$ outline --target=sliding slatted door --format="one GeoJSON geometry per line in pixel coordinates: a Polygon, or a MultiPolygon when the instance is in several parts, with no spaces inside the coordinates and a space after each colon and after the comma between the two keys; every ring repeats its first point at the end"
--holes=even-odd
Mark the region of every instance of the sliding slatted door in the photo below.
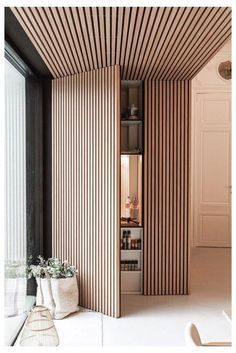
{"type": "Polygon", "coordinates": [[[120,77],[120,66],[114,66],[53,80],[52,90],[53,109],[52,118],[52,167],[53,171],[52,182],[52,223],[53,255],[65,259],[74,264],[78,269],[79,291],[79,305],[116,317],[120,316],[119,249],[119,203],[120,187],[119,183],[120,169],[120,77]]]}
{"type": "Polygon", "coordinates": [[[190,114],[190,81],[157,81],[147,80],[145,84],[145,119],[144,192],[144,295],[188,294],[189,250],[188,240],[189,202],[189,142],[190,136],[189,132],[190,114]]]}

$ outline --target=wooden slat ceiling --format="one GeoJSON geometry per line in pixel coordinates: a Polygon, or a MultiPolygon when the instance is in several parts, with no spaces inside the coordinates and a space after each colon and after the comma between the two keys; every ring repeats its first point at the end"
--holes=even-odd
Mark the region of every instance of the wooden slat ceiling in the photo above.
{"type": "Polygon", "coordinates": [[[12,7],[13,12],[43,59],[54,77],[61,77],[117,64],[121,66],[121,79],[133,79],[187,80],[194,77],[229,39],[231,35],[231,8],[225,7],[125,7],[12,7]]]}

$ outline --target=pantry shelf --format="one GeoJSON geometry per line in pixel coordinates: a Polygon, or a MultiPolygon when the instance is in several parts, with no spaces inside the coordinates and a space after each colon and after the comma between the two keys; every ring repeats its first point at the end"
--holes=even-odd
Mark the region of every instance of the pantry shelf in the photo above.
{"type": "Polygon", "coordinates": [[[126,223],[121,221],[121,228],[143,228],[143,226],[142,225],[132,224],[126,223]]]}
{"type": "Polygon", "coordinates": [[[121,81],[121,105],[120,138],[121,186],[120,209],[120,259],[121,281],[121,294],[142,294],[143,288],[143,189],[143,132],[144,127],[143,104],[143,81],[121,81]]]}
{"type": "Polygon", "coordinates": [[[122,273],[142,273],[142,270],[121,270],[122,273]]]}

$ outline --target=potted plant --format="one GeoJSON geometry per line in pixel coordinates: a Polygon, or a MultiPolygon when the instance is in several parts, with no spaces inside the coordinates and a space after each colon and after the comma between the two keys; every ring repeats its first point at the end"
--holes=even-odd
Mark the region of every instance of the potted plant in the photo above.
{"type": "Polygon", "coordinates": [[[57,319],[61,319],[70,314],[79,310],[78,303],[78,293],[77,276],[76,278],[77,271],[75,267],[68,263],[68,261],[62,261],[58,258],[50,258],[46,260],[40,255],[37,257],[38,261],[37,265],[32,264],[32,257],[30,257],[29,263],[27,269],[28,278],[34,277],[36,279],[37,285],[36,305],[43,305],[48,308],[53,318],[57,319]]]}

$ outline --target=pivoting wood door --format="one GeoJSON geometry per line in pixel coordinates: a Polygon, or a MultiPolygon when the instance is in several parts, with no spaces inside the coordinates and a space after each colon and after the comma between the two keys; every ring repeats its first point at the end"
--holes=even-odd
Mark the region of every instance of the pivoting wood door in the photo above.
{"type": "Polygon", "coordinates": [[[120,210],[119,212],[120,140],[120,67],[114,66],[53,80],[52,89],[53,110],[52,115],[52,224],[53,255],[69,261],[78,268],[79,290],[79,305],[116,317],[120,316],[119,232],[120,210]]]}

